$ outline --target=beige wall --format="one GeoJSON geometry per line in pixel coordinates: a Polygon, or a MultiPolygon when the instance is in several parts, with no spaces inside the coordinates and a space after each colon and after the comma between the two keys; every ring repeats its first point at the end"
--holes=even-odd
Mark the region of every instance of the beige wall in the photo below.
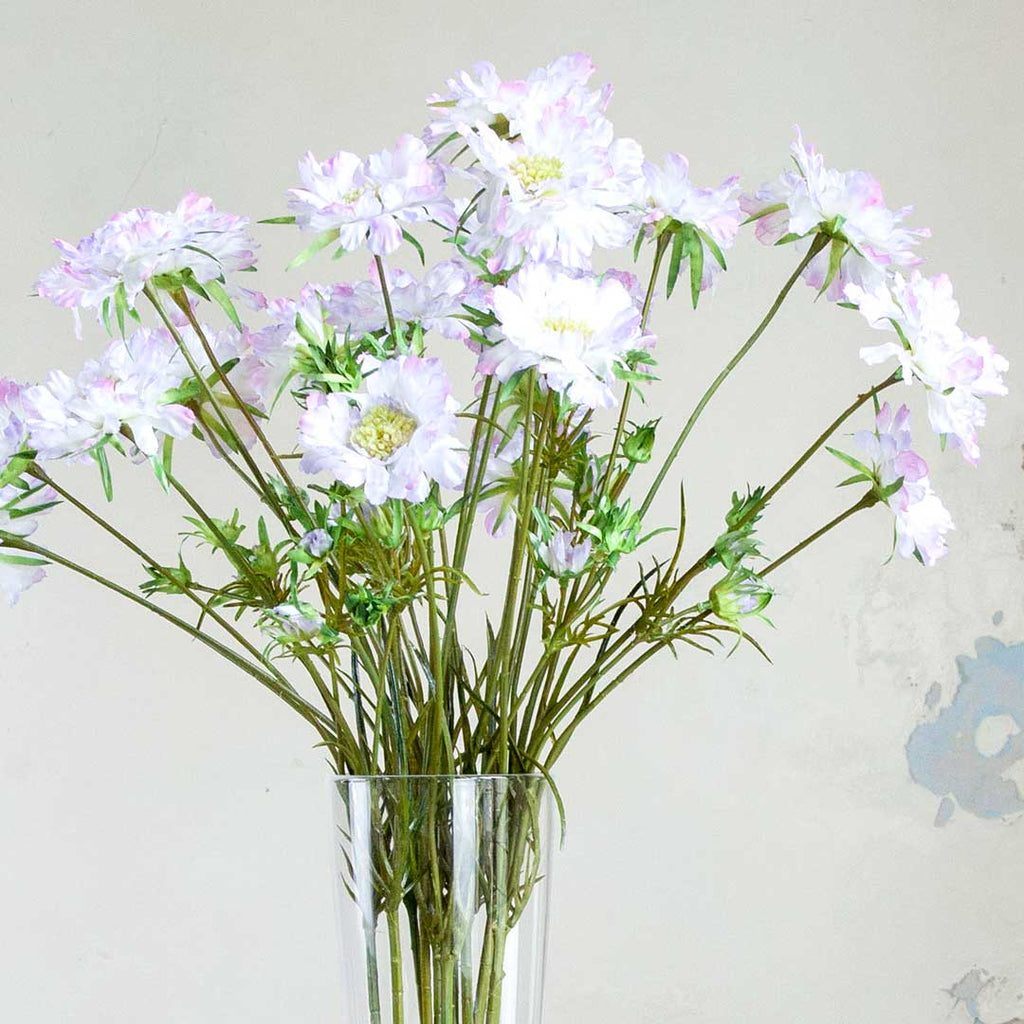
{"type": "MultiPolygon", "coordinates": [[[[869,515],[779,575],[769,667],[744,650],[727,661],[687,656],[654,664],[583,734],[559,772],[571,816],[568,846],[558,865],[549,1020],[553,1022],[873,1022],[1002,1024],[1024,1014],[1024,824],[981,818],[961,806],[943,828],[934,824],[940,797],[912,781],[904,747],[932,698],[949,705],[959,685],[954,659],[989,634],[1008,644],[1024,642],[1021,384],[1012,399],[992,403],[981,468],[937,459],[932,478],[959,522],[948,559],[931,572],[902,562],[885,565],[887,522],[869,515]]],[[[260,217],[280,212],[300,152],[379,148],[425,121],[421,99],[450,72],[485,57],[517,75],[563,51],[586,48],[617,89],[611,117],[651,153],[684,150],[699,182],[737,171],[753,186],[782,166],[794,120],[837,166],[863,166],[880,176],[892,205],[916,201],[915,222],[933,227],[928,266],[952,274],[970,331],[988,334],[1019,366],[1024,178],[1020,60],[1024,22],[1018,2],[650,3],[376,4],[107,1],[7,6],[0,41],[3,243],[0,253],[0,371],[24,379],[83,357],[66,315],[27,296],[36,272],[51,263],[50,235],[78,238],[125,204],[172,204],[188,186],[213,195],[223,208],[260,217]]],[[[273,702],[143,616],[74,580],[55,578],[0,618],[0,949],[0,1020],[89,1024],[287,1024],[337,1019],[323,770],[306,732],[273,702]]],[[[695,545],[715,531],[731,488],[769,480],[869,375],[856,359],[862,325],[802,290],[704,421],[684,462],[695,545]]],[[[680,301],[654,318],[665,380],[652,411],[675,421],[763,311],[791,266],[791,253],[765,250],[745,237],[715,298],[693,316],[680,301]]],[[[822,459],[767,518],[765,534],[777,552],[840,506],[835,466],[822,459]]],[[[176,509],[158,500],[147,474],[121,475],[119,517],[129,529],[161,523],[171,551],[176,509]]],[[[134,578],[131,564],[63,513],[47,522],[48,534],[134,578]]],[[[291,287],[281,271],[296,238],[263,231],[266,289],[291,287]]],[[[1024,657],[1002,669],[1008,688],[1024,688],[1024,657]]]]}

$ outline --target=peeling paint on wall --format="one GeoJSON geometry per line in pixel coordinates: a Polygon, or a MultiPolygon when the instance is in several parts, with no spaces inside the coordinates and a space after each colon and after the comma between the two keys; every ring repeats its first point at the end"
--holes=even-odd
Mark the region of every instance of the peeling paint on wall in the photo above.
{"type": "Polygon", "coordinates": [[[1013,985],[1006,977],[998,977],[981,968],[974,968],[966,974],[947,991],[954,1003],[954,1011],[960,1012],[952,1019],[973,1024],[1024,1024],[1024,1018],[1016,1015],[1024,1003],[1024,993],[1019,985],[1013,985]],[[1006,1013],[1015,1014],[1007,1018],[1006,1013]]]}
{"type": "Polygon", "coordinates": [[[976,657],[961,655],[956,660],[960,681],[949,705],[940,708],[941,688],[931,687],[924,703],[930,717],[917,726],[908,740],[906,751],[911,777],[941,798],[934,824],[941,827],[951,819],[957,807],[982,819],[1017,819],[1024,810],[1024,794],[1018,780],[1024,778],[1024,644],[1006,645],[989,636],[976,640],[976,657]]]}

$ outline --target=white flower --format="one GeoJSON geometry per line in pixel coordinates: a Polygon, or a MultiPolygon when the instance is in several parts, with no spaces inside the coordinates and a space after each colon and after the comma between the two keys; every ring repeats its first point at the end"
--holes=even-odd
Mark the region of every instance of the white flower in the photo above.
{"type": "Polygon", "coordinates": [[[524,448],[524,432],[520,427],[509,437],[503,432],[493,440],[490,454],[484,472],[482,496],[478,502],[478,510],[484,517],[485,528],[493,537],[503,537],[516,520],[519,489],[519,479],[517,464],[522,456],[524,448]]]}
{"type": "Polygon", "coordinates": [[[75,379],[60,371],[53,371],[44,383],[23,390],[22,401],[30,444],[42,459],[81,458],[105,437],[129,432],[136,449],[149,458],[157,453],[160,434],[180,439],[190,433],[196,418],[190,409],[165,401],[168,392],[178,387],[191,372],[167,331],[142,328],[128,337],[112,342],[99,360],[89,360],[75,379]]]}
{"type": "Polygon", "coordinates": [[[949,439],[973,465],[981,458],[976,430],[986,422],[984,398],[1008,393],[1001,374],[1008,369],[1008,363],[985,338],[971,338],[958,326],[959,310],[949,278],[945,274],[926,279],[916,270],[907,280],[898,274],[870,291],[852,284],[845,287],[846,298],[855,304],[873,328],[895,332],[896,339],[860,350],[861,359],[872,366],[897,358],[908,386],[916,379],[928,389],[929,418],[934,432],[949,439]]]}
{"type": "Polygon", "coordinates": [[[572,403],[590,408],[615,406],[615,397],[611,387],[617,368],[624,365],[627,353],[646,347],[649,342],[640,332],[640,312],[623,283],[614,278],[576,277],[548,264],[527,264],[508,285],[494,288],[493,308],[501,323],[502,340],[482,352],[479,363],[480,373],[493,374],[503,381],[523,370],[535,367],[551,389],[565,394],[572,403]]]}
{"type": "Polygon", "coordinates": [[[114,215],[108,222],[75,245],[58,239],[54,243],[64,258],[60,264],[40,275],[36,292],[59,306],[96,309],[99,317],[113,320],[116,310],[115,294],[122,289],[126,307],[133,308],[143,287],[156,276],[189,270],[200,284],[223,278],[226,274],[251,267],[255,260],[255,245],[247,231],[249,220],[215,210],[212,200],[190,191],[173,211],[163,212],[141,207],[114,215]]]}
{"type": "MultiPolygon", "coordinates": [[[[766,184],[755,195],[741,198],[741,207],[749,215],[758,217],[756,235],[763,243],[772,244],[787,235],[804,237],[822,228],[847,240],[852,248],[843,256],[839,271],[829,285],[827,297],[834,300],[841,298],[846,285],[851,283],[870,288],[881,282],[894,270],[919,264],[921,260],[912,250],[919,240],[929,236],[928,230],[914,230],[900,226],[912,207],[892,211],[886,207],[881,187],[872,176],[860,170],[840,171],[825,167],[822,156],[811,147],[805,146],[798,126],[791,152],[798,169],[784,172],[777,181],[766,184]]],[[[814,258],[803,274],[807,284],[820,289],[828,277],[829,251],[827,247],[814,258]]]]}
{"type": "Polygon", "coordinates": [[[445,195],[445,177],[440,165],[428,159],[425,144],[411,135],[403,135],[392,150],[384,150],[363,160],[351,153],[339,152],[322,163],[309,153],[300,161],[299,171],[302,187],[291,189],[289,206],[294,212],[298,226],[320,232],[337,229],[339,245],[346,250],[354,250],[365,244],[375,255],[386,255],[398,249],[402,241],[402,224],[437,219],[451,227],[456,225],[452,203],[445,195]]]}
{"type": "Polygon", "coordinates": [[[587,269],[595,245],[612,249],[628,245],[634,233],[627,219],[618,215],[632,201],[643,158],[638,144],[629,139],[614,140],[612,125],[602,117],[587,117],[555,105],[530,118],[524,118],[514,139],[502,138],[481,121],[465,139],[478,162],[473,169],[484,192],[477,207],[478,220],[465,246],[474,255],[488,254],[488,265],[492,271],[516,266],[524,260],[555,261],[567,267],[587,269]]]}
{"type": "Polygon", "coordinates": [[[554,531],[549,540],[538,543],[536,549],[537,557],[551,575],[558,577],[573,577],[579,575],[585,568],[592,550],[592,541],[589,537],[577,542],[574,531],[554,531]]]}
{"type": "Polygon", "coordinates": [[[468,135],[478,123],[506,128],[509,135],[517,134],[523,120],[537,117],[546,109],[557,105],[574,113],[589,117],[603,113],[610,99],[612,90],[610,84],[597,92],[586,87],[595,69],[592,60],[581,52],[558,57],[546,66],[532,71],[526,80],[503,81],[492,63],[480,62],[448,79],[445,92],[432,94],[427,101],[435,118],[427,127],[426,136],[432,140],[441,140],[454,133],[468,135]]]}
{"type": "Polygon", "coordinates": [[[325,624],[323,617],[315,607],[301,601],[295,604],[289,603],[281,604],[265,612],[261,625],[264,631],[280,640],[307,641],[317,639],[324,632],[325,624]]]}
{"type": "Polygon", "coordinates": [[[326,472],[349,487],[361,487],[369,504],[379,505],[389,498],[423,501],[428,495],[432,480],[448,488],[462,484],[466,469],[466,455],[456,435],[456,402],[451,395],[449,382],[440,361],[408,355],[368,365],[364,393],[312,393],[300,422],[300,446],[304,452],[302,467],[308,473],[326,472]]]}
{"type": "MultiPolygon", "coordinates": [[[[470,335],[469,327],[463,318],[465,305],[483,309],[488,303],[488,290],[460,260],[447,260],[432,266],[420,280],[406,270],[387,269],[388,290],[394,316],[399,321],[421,324],[425,331],[433,330],[448,338],[468,342],[470,335]]],[[[388,325],[386,307],[375,263],[370,269],[370,278],[352,285],[337,286],[323,297],[329,321],[337,330],[357,336],[385,329],[388,325]]]]}
{"type": "MultiPolygon", "coordinates": [[[[652,227],[668,216],[683,224],[690,224],[711,238],[721,252],[731,247],[738,232],[741,216],[739,197],[740,187],[736,176],[728,178],[717,188],[700,188],[690,180],[687,160],[681,153],[668,153],[662,168],[646,160],[643,165],[643,178],[638,186],[639,222],[652,227]]],[[[700,239],[704,249],[702,266],[701,291],[709,288],[722,268],[713,252],[709,250],[706,239],[700,239]]]]}
{"type": "Polygon", "coordinates": [[[913,449],[909,423],[910,411],[904,404],[894,415],[887,402],[878,411],[874,431],[860,431],[855,436],[856,443],[870,456],[875,477],[883,489],[903,478],[902,486],[886,500],[895,517],[896,549],[902,557],[916,556],[926,565],[931,566],[948,551],[944,535],[954,528],[952,518],[930,485],[927,464],[913,449]]]}
{"type": "Polygon", "coordinates": [[[24,447],[27,436],[21,399],[22,388],[12,380],[0,378],[0,472],[6,468],[12,457],[20,453],[24,447]]]}
{"type": "MultiPolygon", "coordinates": [[[[49,487],[36,487],[27,491],[16,485],[8,485],[0,489],[0,533],[22,538],[30,536],[38,526],[35,516],[50,511],[45,506],[57,500],[57,494],[49,487]]],[[[6,549],[0,536],[0,592],[12,608],[23,593],[46,576],[40,560],[31,554],[15,549],[6,549]]]]}

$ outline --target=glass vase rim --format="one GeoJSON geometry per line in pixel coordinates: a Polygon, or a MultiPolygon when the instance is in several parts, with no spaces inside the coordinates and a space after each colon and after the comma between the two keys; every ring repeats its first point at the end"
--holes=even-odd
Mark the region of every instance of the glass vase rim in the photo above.
{"type": "Polygon", "coordinates": [[[421,780],[430,781],[460,779],[480,781],[513,780],[538,780],[547,781],[547,776],[539,772],[530,773],[430,773],[416,774],[384,773],[368,775],[352,774],[333,774],[329,777],[331,782],[356,781],[400,781],[421,780]]]}

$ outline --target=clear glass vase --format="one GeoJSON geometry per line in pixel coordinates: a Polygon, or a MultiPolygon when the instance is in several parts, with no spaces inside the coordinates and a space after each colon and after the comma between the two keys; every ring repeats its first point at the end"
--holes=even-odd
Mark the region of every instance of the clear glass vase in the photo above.
{"type": "Polygon", "coordinates": [[[337,916],[340,928],[346,1024],[537,1024],[541,1023],[552,845],[557,826],[548,784],[538,775],[338,777],[334,781],[337,916]]]}

